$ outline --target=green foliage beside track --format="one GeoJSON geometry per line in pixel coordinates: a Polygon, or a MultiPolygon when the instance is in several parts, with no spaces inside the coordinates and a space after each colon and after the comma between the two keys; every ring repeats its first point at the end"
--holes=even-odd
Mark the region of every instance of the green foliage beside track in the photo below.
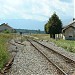
{"type": "Polygon", "coordinates": [[[8,51],[8,46],[7,41],[12,38],[12,35],[8,34],[0,34],[0,71],[4,66],[4,65],[9,59],[10,55],[8,51]]]}
{"type": "Polygon", "coordinates": [[[39,40],[48,40],[48,42],[52,42],[56,44],[57,46],[61,47],[70,52],[71,52],[75,53],[75,41],[73,40],[74,41],[70,40],[66,40],[60,39],[58,40],[50,38],[50,35],[48,34],[36,34],[31,36],[37,37],[39,40]]]}

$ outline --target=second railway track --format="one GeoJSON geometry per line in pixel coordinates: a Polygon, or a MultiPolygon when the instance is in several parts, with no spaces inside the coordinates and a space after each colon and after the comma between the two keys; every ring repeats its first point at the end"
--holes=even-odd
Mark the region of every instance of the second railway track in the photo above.
{"type": "Polygon", "coordinates": [[[58,75],[72,75],[75,70],[75,62],[71,59],[62,55],[63,54],[59,54],[59,53],[54,51],[47,47],[37,41],[33,40],[28,40],[32,45],[33,46],[40,52],[43,54],[41,55],[44,55],[47,59],[48,61],[52,63],[56,68],[57,66],[58,71],[59,69],[60,74],[58,75]]]}

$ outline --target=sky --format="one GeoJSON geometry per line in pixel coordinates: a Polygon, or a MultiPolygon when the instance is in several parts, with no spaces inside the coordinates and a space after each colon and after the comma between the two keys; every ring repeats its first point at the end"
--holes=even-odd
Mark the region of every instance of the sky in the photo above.
{"type": "Polygon", "coordinates": [[[74,17],[75,19],[75,13],[74,15],[75,11],[74,9],[75,5],[74,7],[75,3],[75,0],[0,0],[0,24],[4,23],[8,23],[11,27],[19,29],[32,29],[36,30],[37,29],[44,30],[44,26],[47,22],[53,13],[56,12],[56,13],[59,17],[61,20],[63,24],[63,26],[64,26],[70,23],[70,21],[71,23],[74,17]]]}

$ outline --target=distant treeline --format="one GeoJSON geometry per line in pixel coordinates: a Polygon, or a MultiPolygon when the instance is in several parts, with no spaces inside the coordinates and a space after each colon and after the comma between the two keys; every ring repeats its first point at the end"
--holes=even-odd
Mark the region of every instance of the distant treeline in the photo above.
{"type": "Polygon", "coordinates": [[[21,29],[15,29],[17,33],[21,33],[20,32],[25,33],[29,33],[32,34],[30,33],[37,34],[44,34],[46,32],[39,30],[33,30],[21,29]]]}

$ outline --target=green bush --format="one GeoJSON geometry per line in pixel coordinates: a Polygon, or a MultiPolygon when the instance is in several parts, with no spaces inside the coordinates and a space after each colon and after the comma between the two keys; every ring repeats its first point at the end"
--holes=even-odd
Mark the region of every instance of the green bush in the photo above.
{"type": "Polygon", "coordinates": [[[8,30],[4,30],[3,33],[10,33],[10,31],[8,30]]]}

